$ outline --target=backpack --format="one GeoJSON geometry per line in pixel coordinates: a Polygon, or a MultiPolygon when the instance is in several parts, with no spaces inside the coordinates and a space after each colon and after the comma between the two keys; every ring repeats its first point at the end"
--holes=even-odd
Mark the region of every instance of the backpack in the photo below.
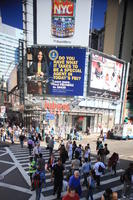
{"type": "Polygon", "coordinates": [[[98,171],[98,172],[102,173],[101,172],[103,173],[104,172],[104,168],[100,165],[99,164],[98,171]]]}
{"type": "Polygon", "coordinates": [[[40,173],[38,173],[36,172],[33,178],[32,185],[32,187],[35,191],[35,189],[40,187],[41,185],[41,180],[40,173]]]}

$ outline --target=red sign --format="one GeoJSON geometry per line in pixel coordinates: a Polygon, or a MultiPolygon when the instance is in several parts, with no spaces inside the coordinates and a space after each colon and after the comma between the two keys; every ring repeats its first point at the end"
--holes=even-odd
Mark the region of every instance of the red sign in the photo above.
{"type": "Polygon", "coordinates": [[[59,111],[64,111],[69,112],[70,111],[70,107],[69,104],[56,103],[53,101],[52,103],[45,101],[45,105],[44,106],[46,111],[47,109],[51,112],[56,111],[61,112],[59,111]]]}
{"type": "Polygon", "coordinates": [[[69,0],[63,1],[57,0],[53,0],[52,13],[52,15],[57,16],[70,16],[70,17],[74,16],[74,4],[73,2],[69,0]]]}

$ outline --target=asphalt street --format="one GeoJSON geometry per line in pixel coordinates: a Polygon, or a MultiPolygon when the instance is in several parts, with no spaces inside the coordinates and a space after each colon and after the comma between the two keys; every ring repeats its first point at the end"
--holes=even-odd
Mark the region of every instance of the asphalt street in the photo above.
{"type": "MultiPolygon", "coordinates": [[[[12,196],[14,200],[35,200],[35,192],[30,190],[30,181],[28,173],[29,161],[29,153],[27,147],[21,148],[19,144],[15,145],[10,145],[10,147],[0,148],[0,200],[10,200],[12,196]]],[[[108,140],[104,141],[108,144],[111,155],[114,151],[119,152],[120,156],[120,162],[117,167],[117,172],[116,176],[113,175],[108,171],[102,176],[101,181],[101,185],[99,189],[95,189],[94,194],[94,199],[99,199],[104,192],[105,188],[110,187],[119,194],[119,198],[121,197],[121,193],[123,186],[120,180],[120,176],[124,171],[124,170],[133,159],[132,150],[133,144],[133,140],[125,141],[108,140]]],[[[53,191],[53,184],[51,181],[50,174],[46,171],[46,188],[44,188],[41,196],[41,200],[47,199],[48,200],[52,200],[56,199],[56,195],[52,195],[53,191]]],[[[83,138],[83,140],[79,142],[83,145],[90,143],[91,148],[92,152],[91,161],[92,159],[92,166],[96,161],[96,149],[95,151],[96,144],[96,139],[95,135],[91,136],[86,137],[88,138],[83,138]]],[[[49,151],[44,147],[46,143],[42,142],[41,144],[43,147],[43,156],[47,162],[49,155],[49,151]]],[[[66,161],[66,167],[65,176],[68,171],[71,165],[70,161],[66,161]]],[[[86,193],[86,189],[84,186],[82,195],[81,200],[85,200],[86,193]]],[[[54,156],[59,157],[58,152],[56,152],[54,156]]],[[[83,177],[81,177],[81,182],[83,181],[83,177]]],[[[56,142],[55,149],[58,145],[56,142]]],[[[62,196],[66,193],[62,192],[62,196]]]]}

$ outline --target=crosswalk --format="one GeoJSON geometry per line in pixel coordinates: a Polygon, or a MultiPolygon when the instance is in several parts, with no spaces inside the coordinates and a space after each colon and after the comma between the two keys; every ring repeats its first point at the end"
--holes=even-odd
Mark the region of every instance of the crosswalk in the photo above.
{"type": "MultiPolygon", "coordinates": [[[[106,188],[111,187],[113,190],[118,192],[120,195],[123,187],[123,185],[120,181],[120,176],[122,172],[123,174],[124,169],[119,168],[118,170],[117,168],[117,173],[114,177],[111,172],[106,172],[101,178],[101,184],[100,188],[94,190],[94,199],[100,199],[100,198],[105,190],[106,188]]],[[[16,162],[19,167],[20,170],[22,175],[29,185],[30,187],[30,182],[28,174],[29,166],[29,152],[27,147],[21,148],[20,145],[13,145],[15,146],[11,146],[9,149],[11,155],[14,156],[14,161],[16,158],[16,162]]],[[[51,181],[51,177],[50,173],[46,171],[46,188],[43,188],[42,192],[42,196],[41,199],[54,200],[56,199],[56,195],[52,195],[53,191],[53,184],[51,181]]],[[[47,148],[42,148],[42,153],[46,163],[47,163],[49,156],[49,150],[45,149],[47,148]]],[[[68,171],[71,166],[71,161],[66,161],[65,168],[65,177],[68,171]]],[[[84,186],[82,186],[82,195],[81,200],[85,200],[86,194],[86,187],[84,186]]],[[[96,161],[96,156],[91,156],[92,166],[96,161]]],[[[54,154],[56,158],[59,157],[59,153],[56,151],[54,154]]],[[[34,199],[34,191],[33,193],[32,191],[30,200],[34,199]]],[[[83,176],[81,176],[81,184],[83,181],[83,176]]],[[[62,197],[65,193],[66,192],[62,192],[62,197]]]]}

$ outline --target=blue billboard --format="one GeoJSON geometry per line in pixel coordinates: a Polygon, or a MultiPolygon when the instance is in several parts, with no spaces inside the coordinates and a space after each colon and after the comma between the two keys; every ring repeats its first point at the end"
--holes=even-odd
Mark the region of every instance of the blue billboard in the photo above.
{"type": "Polygon", "coordinates": [[[49,51],[49,55],[50,63],[49,68],[50,68],[49,72],[49,76],[52,77],[54,78],[49,86],[49,93],[53,95],[75,96],[82,96],[83,94],[84,79],[85,59],[86,51],[85,49],[77,48],[67,48],[63,47],[65,48],[60,48],[52,49],[49,51]]]}
{"type": "Polygon", "coordinates": [[[84,48],[80,48],[60,47],[56,48],[50,47],[38,47],[33,47],[31,51],[32,53],[32,63],[29,68],[28,70],[29,84],[28,93],[37,94],[41,94],[39,95],[46,94],[52,95],[67,96],[83,96],[84,82],[85,59],[86,53],[86,49],[84,48]],[[34,81],[34,85],[33,87],[33,83],[34,81]]]}

